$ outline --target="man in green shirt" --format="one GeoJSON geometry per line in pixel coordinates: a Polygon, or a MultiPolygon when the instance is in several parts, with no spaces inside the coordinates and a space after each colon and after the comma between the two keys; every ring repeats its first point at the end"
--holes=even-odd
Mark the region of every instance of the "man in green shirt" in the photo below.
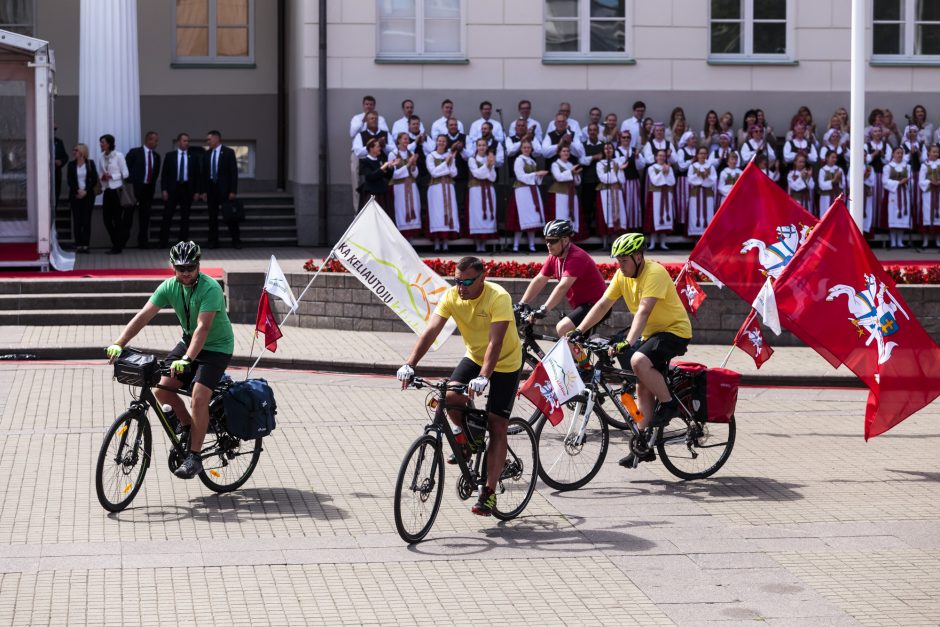
{"type": "Polygon", "coordinates": [[[192,414],[188,411],[182,398],[171,390],[157,389],[154,394],[161,403],[170,405],[182,424],[184,438],[188,431],[191,452],[175,472],[178,477],[189,479],[203,471],[200,453],[209,423],[209,403],[214,388],[222,377],[234,351],[234,334],[227,314],[222,287],[212,278],[199,272],[201,249],[193,241],[177,243],[170,251],[170,261],[176,275],[160,284],[149,300],[128,324],[117,341],[105,350],[111,363],[119,356],[124,348],[153,318],[162,308],[171,307],[176,313],[183,330],[182,338],[165,360],[170,363],[171,376],[161,378],[160,385],[177,390],[192,381],[192,414]]]}

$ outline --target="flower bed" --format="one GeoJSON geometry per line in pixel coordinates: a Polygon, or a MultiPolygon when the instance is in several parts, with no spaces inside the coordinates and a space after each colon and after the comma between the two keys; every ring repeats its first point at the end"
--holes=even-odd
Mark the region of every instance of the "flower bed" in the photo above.
{"type": "MultiPolygon", "coordinates": [[[[884,264],[884,268],[897,284],[921,284],[936,285],[940,284],[940,265],[884,264]]],[[[485,262],[487,276],[494,278],[534,278],[539,272],[543,264],[538,261],[526,262],[489,260],[485,262]]],[[[454,276],[456,261],[434,258],[422,260],[440,276],[449,277],[454,276]]],[[[615,262],[597,264],[606,281],[611,279],[618,268],[615,262]]],[[[331,259],[322,270],[326,272],[344,273],[348,271],[338,260],[331,259]]],[[[674,280],[685,264],[684,263],[662,263],[674,280]]],[[[306,271],[315,272],[321,267],[312,258],[303,264],[306,271]]],[[[698,272],[694,272],[693,276],[697,282],[707,282],[708,278],[698,272]]]]}

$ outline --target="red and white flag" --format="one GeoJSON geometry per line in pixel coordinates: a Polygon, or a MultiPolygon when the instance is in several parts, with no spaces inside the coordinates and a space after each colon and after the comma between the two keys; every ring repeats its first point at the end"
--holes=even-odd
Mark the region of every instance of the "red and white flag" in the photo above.
{"type": "Polygon", "coordinates": [[[940,349],[919,323],[858,229],[843,201],[839,197],[800,249],[792,263],[774,284],[776,303],[782,325],[826,358],[834,367],[843,364],[858,376],[870,390],[865,419],[865,440],[884,433],[940,396],[940,349]]]}
{"type": "Polygon", "coordinates": [[[725,284],[749,303],[754,300],[768,276],[776,278],[793,258],[794,254],[818,220],[801,206],[751,162],[745,169],[690,254],[689,260],[691,265],[708,276],[720,287],[725,284]]]}
{"type": "Polygon", "coordinates": [[[763,363],[770,359],[774,352],[772,348],[766,340],[762,332],[759,320],[756,314],[753,313],[746,318],[745,322],[739,330],[732,343],[749,355],[754,359],[756,367],[759,369],[763,363]]]}
{"type": "Polygon", "coordinates": [[[692,276],[692,271],[690,265],[686,264],[680,272],[676,280],[676,288],[682,302],[687,311],[694,315],[703,302],[706,298],[706,294],[692,276]]]}
{"type": "Polygon", "coordinates": [[[553,426],[557,426],[564,418],[564,412],[556,396],[544,365],[540,362],[536,366],[531,375],[520,387],[517,395],[522,395],[531,401],[547,418],[553,426]]]}
{"type": "Polygon", "coordinates": [[[266,348],[272,352],[276,352],[277,348],[277,340],[281,338],[282,334],[270,305],[269,298],[269,292],[263,289],[257,312],[255,334],[256,338],[259,332],[264,334],[264,343],[266,348]]]}
{"type": "Polygon", "coordinates": [[[557,426],[564,416],[562,405],[573,397],[583,392],[585,388],[567,341],[563,337],[549,350],[528,379],[521,387],[519,392],[531,401],[546,415],[553,426],[557,426]]]}

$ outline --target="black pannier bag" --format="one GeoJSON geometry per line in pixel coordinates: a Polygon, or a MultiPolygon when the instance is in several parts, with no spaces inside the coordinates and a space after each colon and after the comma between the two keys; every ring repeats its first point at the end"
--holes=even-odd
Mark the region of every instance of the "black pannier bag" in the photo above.
{"type": "Polygon", "coordinates": [[[122,384],[141,387],[150,385],[156,380],[159,364],[154,355],[141,352],[135,349],[125,348],[114,364],[114,378],[122,384]]]}
{"type": "Polygon", "coordinates": [[[273,391],[265,379],[247,379],[249,380],[235,382],[224,392],[223,401],[226,418],[226,428],[229,434],[243,440],[251,440],[269,435],[275,428],[276,404],[273,391]]]}

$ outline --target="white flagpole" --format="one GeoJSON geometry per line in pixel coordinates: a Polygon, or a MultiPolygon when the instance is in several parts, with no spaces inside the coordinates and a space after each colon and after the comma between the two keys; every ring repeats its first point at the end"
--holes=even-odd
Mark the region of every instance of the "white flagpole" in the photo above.
{"type": "Polygon", "coordinates": [[[851,135],[850,158],[850,188],[851,194],[849,205],[850,212],[860,231],[863,230],[864,212],[864,178],[865,160],[863,151],[865,122],[866,36],[865,22],[867,3],[863,0],[852,0],[851,19],[851,63],[850,102],[851,135]]]}
{"type": "MultiPolygon", "coordinates": [[[[728,353],[722,362],[720,366],[721,368],[725,368],[733,352],[737,345],[732,341],[732,345],[728,353]]],[[[757,312],[752,307],[750,314],[749,314],[741,328],[746,327],[751,321],[757,312]]]]}

